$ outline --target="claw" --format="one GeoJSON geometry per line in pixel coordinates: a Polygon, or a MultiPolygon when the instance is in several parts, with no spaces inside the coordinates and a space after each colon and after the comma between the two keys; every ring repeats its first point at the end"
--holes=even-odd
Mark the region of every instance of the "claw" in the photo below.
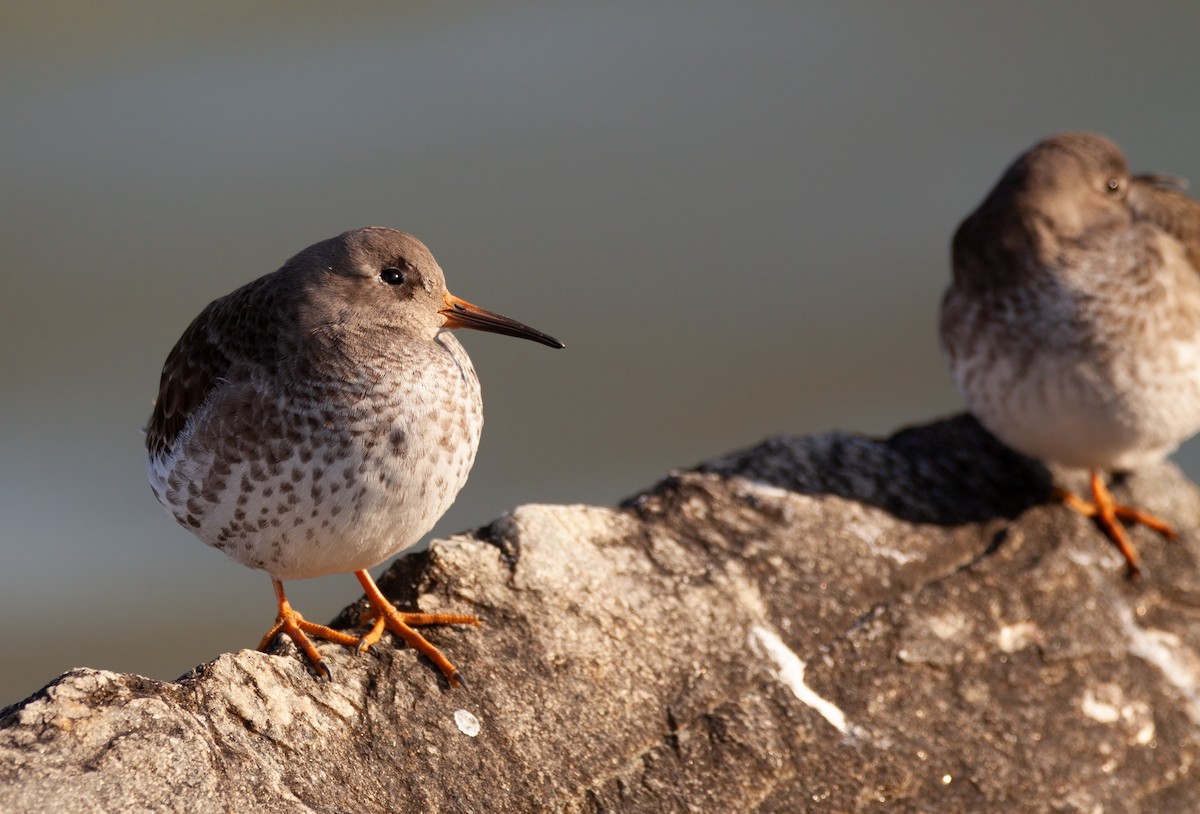
{"type": "Polygon", "coordinates": [[[377,615],[363,615],[364,622],[369,621],[373,618],[374,622],[371,630],[359,639],[356,646],[356,652],[361,653],[365,652],[380,639],[385,628],[386,622],[385,618],[381,615],[377,615]]]}
{"type": "Polygon", "coordinates": [[[462,614],[443,614],[409,613],[398,611],[383,595],[367,571],[361,570],[354,573],[363,587],[372,609],[371,616],[375,618],[373,629],[358,640],[360,650],[368,648],[378,640],[385,627],[411,647],[431,660],[441,671],[452,687],[467,686],[457,669],[438,649],[412,627],[439,624],[459,624],[482,625],[477,616],[462,614]]]}
{"type": "Polygon", "coordinates": [[[1098,472],[1093,469],[1090,482],[1093,499],[1091,503],[1063,489],[1055,489],[1055,496],[1071,509],[1095,520],[1108,537],[1118,548],[1127,563],[1127,572],[1130,579],[1139,579],[1143,572],[1139,557],[1127,535],[1121,521],[1143,524],[1170,539],[1177,537],[1176,531],[1164,521],[1148,513],[1136,508],[1117,503],[1098,472]]]}
{"type": "Polygon", "coordinates": [[[333,641],[345,645],[355,645],[359,641],[356,637],[332,629],[326,626],[306,621],[300,614],[291,607],[284,592],[282,581],[272,578],[278,604],[278,615],[275,623],[260,642],[258,650],[266,651],[280,634],[287,635],[296,645],[318,676],[328,681],[332,680],[331,670],[319,654],[306,633],[316,637],[333,641]]]}

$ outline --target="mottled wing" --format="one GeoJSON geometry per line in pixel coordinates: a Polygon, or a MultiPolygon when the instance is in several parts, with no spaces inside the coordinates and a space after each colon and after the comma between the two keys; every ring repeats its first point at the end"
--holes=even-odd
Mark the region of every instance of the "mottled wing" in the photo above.
{"type": "Polygon", "coordinates": [[[218,335],[221,319],[223,300],[218,300],[207,307],[191,324],[169,354],[163,368],[158,396],[146,431],[146,445],[152,457],[157,456],[169,449],[185,426],[189,417],[207,398],[220,379],[229,371],[231,361],[225,350],[213,339],[214,333],[218,335]]]}

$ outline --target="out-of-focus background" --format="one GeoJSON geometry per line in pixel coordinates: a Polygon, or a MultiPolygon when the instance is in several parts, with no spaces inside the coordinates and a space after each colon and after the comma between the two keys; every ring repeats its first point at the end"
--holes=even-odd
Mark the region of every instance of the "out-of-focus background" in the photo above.
{"type": "MultiPolygon", "coordinates": [[[[273,268],[305,245],[359,225],[386,224],[418,234],[435,252],[455,293],[559,336],[564,352],[481,333],[463,337],[483,380],[488,425],[472,479],[436,533],[472,528],[523,502],[612,503],[654,482],[665,472],[776,434],[844,429],[880,434],[960,409],[937,349],[935,327],[951,232],[1017,153],[1048,132],[1085,127],[1109,134],[1126,149],[1133,167],[1200,178],[1197,34],[1200,5],[1105,3],[379,3],[293,2],[267,4],[8,4],[0,18],[0,705],[19,699],[69,667],[83,665],[171,678],[224,651],[254,646],[275,615],[270,582],[199,543],[161,511],[145,482],[142,434],[165,355],[189,321],[208,301],[273,268]]],[[[291,599],[310,619],[327,620],[360,592],[350,575],[291,584],[291,599]]],[[[1178,460],[1200,473],[1200,446],[1193,444],[1178,460]]]]}

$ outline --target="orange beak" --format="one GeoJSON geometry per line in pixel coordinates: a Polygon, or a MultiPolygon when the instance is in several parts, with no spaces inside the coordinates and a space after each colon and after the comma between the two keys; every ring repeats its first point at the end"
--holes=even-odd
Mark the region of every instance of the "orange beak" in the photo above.
{"type": "Polygon", "coordinates": [[[445,327],[452,329],[465,328],[497,333],[530,340],[555,348],[564,348],[563,344],[556,339],[524,324],[474,305],[451,294],[445,293],[445,307],[438,312],[445,317],[445,327]]]}

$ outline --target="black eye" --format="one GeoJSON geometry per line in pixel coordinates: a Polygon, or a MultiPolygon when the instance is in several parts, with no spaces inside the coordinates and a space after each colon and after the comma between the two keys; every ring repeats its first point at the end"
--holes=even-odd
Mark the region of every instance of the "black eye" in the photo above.
{"type": "Polygon", "coordinates": [[[383,269],[380,273],[380,279],[387,284],[392,285],[397,285],[403,283],[405,278],[402,270],[395,267],[389,267],[383,269]]]}
{"type": "Polygon", "coordinates": [[[1119,193],[1122,189],[1122,185],[1120,179],[1116,178],[1110,178],[1106,183],[1106,189],[1111,194],[1119,193]]]}

